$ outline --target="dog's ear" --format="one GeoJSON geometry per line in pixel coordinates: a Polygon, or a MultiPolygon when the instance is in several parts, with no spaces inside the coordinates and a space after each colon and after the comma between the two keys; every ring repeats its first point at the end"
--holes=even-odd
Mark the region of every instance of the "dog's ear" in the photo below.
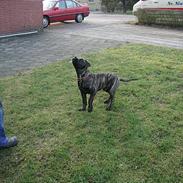
{"type": "Polygon", "coordinates": [[[85,59],[86,66],[87,68],[91,66],[91,64],[86,60],[85,59]]]}
{"type": "Polygon", "coordinates": [[[75,57],[71,60],[79,60],[77,59],[79,58],[75,57]]]}

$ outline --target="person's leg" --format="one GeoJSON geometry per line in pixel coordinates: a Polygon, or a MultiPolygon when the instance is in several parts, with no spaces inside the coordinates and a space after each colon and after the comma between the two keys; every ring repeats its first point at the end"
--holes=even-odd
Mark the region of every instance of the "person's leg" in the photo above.
{"type": "Polygon", "coordinates": [[[3,107],[1,101],[0,102],[0,148],[7,148],[11,147],[16,146],[18,142],[17,143],[17,138],[15,137],[7,138],[5,134],[4,125],[4,114],[3,107]]]}
{"type": "Polygon", "coordinates": [[[7,144],[8,143],[8,139],[5,134],[4,125],[4,113],[2,104],[0,101],[0,146],[3,146],[7,144]]]}

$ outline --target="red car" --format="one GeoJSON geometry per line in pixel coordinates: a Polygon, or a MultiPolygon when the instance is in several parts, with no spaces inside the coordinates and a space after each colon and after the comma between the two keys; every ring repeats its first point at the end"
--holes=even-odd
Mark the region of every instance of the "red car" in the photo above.
{"type": "Polygon", "coordinates": [[[43,27],[46,28],[50,23],[55,22],[61,22],[69,20],[74,20],[78,23],[81,23],[84,19],[84,18],[88,16],[90,12],[89,9],[90,8],[86,5],[83,5],[79,3],[74,0],[44,0],[43,3],[43,27]]]}

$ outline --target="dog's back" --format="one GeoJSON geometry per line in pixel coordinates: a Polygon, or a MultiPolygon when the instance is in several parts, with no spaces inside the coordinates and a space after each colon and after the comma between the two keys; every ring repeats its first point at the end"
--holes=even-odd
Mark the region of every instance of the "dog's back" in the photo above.
{"type": "Polygon", "coordinates": [[[81,84],[82,89],[89,89],[93,91],[91,92],[96,92],[103,89],[104,91],[108,92],[115,89],[119,86],[119,81],[118,77],[110,73],[101,73],[95,74],[91,73],[88,71],[81,77],[83,78],[81,84]]]}

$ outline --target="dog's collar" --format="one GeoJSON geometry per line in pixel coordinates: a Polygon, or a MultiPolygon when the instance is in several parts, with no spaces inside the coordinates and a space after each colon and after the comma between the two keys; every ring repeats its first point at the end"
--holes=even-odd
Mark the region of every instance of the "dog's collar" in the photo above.
{"type": "Polygon", "coordinates": [[[77,80],[79,81],[83,81],[88,79],[89,78],[91,77],[87,74],[87,71],[85,71],[81,74],[79,74],[77,80]]]}
{"type": "Polygon", "coordinates": [[[91,77],[89,76],[82,76],[84,77],[81,76],[76,79],[79,81],[84,81],[88,79],[89,78],[91,77]]]}

